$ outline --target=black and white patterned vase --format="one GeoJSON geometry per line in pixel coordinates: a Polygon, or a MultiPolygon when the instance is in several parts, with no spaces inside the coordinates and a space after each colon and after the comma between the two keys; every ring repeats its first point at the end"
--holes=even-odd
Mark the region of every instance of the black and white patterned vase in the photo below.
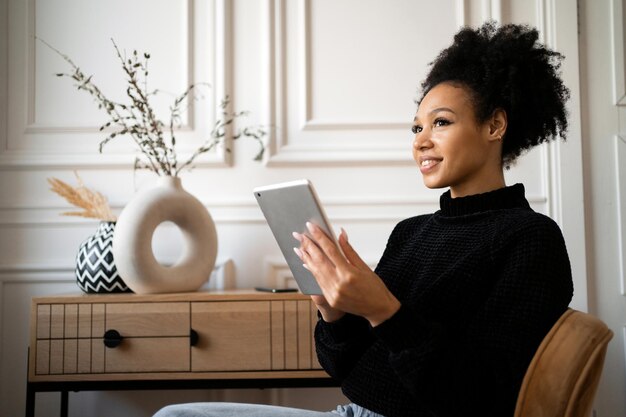
{"type": "Polygon", "coordinates": [[[131,291],[123,281],[118,273],[113,256],[112,245],[116,222],[101,221],[96,233],[84,241],[79,248],[76,260],[76,267],[75,271],[78,285],[84,292],[91,293],[127,292],[131,291]]]}

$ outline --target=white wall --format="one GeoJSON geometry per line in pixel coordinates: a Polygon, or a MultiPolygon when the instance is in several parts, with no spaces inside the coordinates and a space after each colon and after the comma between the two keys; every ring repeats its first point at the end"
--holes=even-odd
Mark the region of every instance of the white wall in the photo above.
{"type": "Polygon", "coordinates": [[[586,195],[585,206],[588,235],[588,255],[589,305],[591,310],[604,320],[615,333],[614,339],[609,345],[606,364],[596,400],[597,416],[626,415],[626,392],[624,343],[626,318],[625,270],[620,268],[624,261],[626,209],[626,182],[624,177],[625,151],[624,137],[626,108],[623,107],[624,85],[624,33],[623,2],[619,0],[597,2],[581,1],[580,15],[581,93],[583,108],[583,165],[586,195]]]}
{"type": "MultiPolygon", "coordinates": [[[[46,178],[52,176],[73,182],[72,170],[78,169],[87,185],[105,194],[118,212],[139,188],[153,184],[154,175],[132,172],[133,153],[128,138],[115,138],[101,155],[96,152],[103,135],[96,130],[104,119],[89,98],[52,74],[66,70],[64,62],[33,39],[35,34],[64,51],[112,95],[121,95],[123,83],[109,38],[113,37],[122,48],[148,51],[152,55],[150,75],[152,87],[179,93],[191,82],[210,82],[214,87],[195,106],[180,134],[181,152],[189,152],[206,137],[214,117],[214,106],[224,93],[231,94],[236,108],[253,111],[248,123],[272,126],[265,161],[254,163],[255,143],[236,141],[232,155],[222,151],[204,156],[194,171],[182,174],[183,185],[207,206],[217,224],[219,239],[218,263],[231,265],[219,272],[237,287],[281,284],[288,271],[250,192],[253,186],[303,177],[313,180],[334,225],[346,228],[354,245],[368,262],[375,265],[393,225],[405,217],[437,210],[439,191],[426,190],[411,159],[411,125],[419,84],[436,53],[450,43],[456,28],[488,19],[535,24],[541,31],[543,40],[567,55],[562,74],[572,91],[570,136],[566,143],[542,147],[525,156],[506,176],[509,183],[524,181],[532,207],[555,218],[563,228],[572,261],[576,290],[573,307],[598,313],[616,331],[597,404],[598,416],[626,415],[624,383],[623,298],[619,285],[613,145],[596,149],[595,142],[610,143],[619,131],[613,103],[598,88],[611,92],[610,55],[610,5],[581,8],[581,51],[579,72],[576,0],[445,0],[434,2],[423,0],[232,0],[112,0],[104,3],[73,0],[0,0],[0,233],[0,417],[23,414],[30,297],[37,295],[78,291],[72,276],[77,245],[96,230],[96,222],[58,215],[68,206],[48,189],[46,178]]],[[[327,410],[342,399],[338,389],[296,389],[288,390],[71,393],[70,415],[147,415],[168,402],[203,400],[260,401],[327,410]]],[[[156,254],[165,260],[178,255],[176,231],[160,230],[156,254]]],[[[58,394],[39,394],[38,416],[57,415],[58,394]]]]}

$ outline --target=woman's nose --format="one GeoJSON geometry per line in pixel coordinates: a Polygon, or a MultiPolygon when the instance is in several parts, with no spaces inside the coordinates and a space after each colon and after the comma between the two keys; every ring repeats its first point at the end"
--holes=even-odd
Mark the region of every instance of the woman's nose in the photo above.
{"type": "Polygon", "coordinates": [[[423,131],[416,134],[414,138],[413,145],[414,149],[416,150],[427,149],[431,147],[432,147],[431,137],[430,136],[430,132],[425,129],[423,131]]]}

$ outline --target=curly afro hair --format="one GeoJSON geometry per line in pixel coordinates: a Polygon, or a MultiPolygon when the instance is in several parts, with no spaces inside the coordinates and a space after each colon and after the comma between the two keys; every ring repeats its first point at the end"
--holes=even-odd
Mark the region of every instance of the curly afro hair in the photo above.
{"type": "Polygon", "coordinates": [[[539,43],[537,30],[526,25],[509,24],[498,27],[494,22],[487,22],[477,29],[463,28],[455,35],[453,44],[442,51],[431,64],[432,68],[422,85],[422,96],[418,104],[432,88],[443,82],[457,83],[469,89],[478,123],[485,122],[496,109],[502,109],[507,113],[508,124],[506,133],[503,139],[502,164],[508,167],[523,152],[558,135],[565,139],[568,124],[565,104],[569,97],[569,91],[560,78],[560,65],[564,55],[548,49],[539,43]]]}

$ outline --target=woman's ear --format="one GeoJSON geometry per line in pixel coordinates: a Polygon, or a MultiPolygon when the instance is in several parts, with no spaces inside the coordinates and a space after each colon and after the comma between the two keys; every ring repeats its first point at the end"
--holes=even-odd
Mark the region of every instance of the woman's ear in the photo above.
{"type": "Polygon", "coordinates": [[[488,122],[489,128],[489,140],[495,140],[502,141],[505,135],[507,127],[507,114],[503,109],[499,108],[493,112],[491,117],[488,122]]]}

